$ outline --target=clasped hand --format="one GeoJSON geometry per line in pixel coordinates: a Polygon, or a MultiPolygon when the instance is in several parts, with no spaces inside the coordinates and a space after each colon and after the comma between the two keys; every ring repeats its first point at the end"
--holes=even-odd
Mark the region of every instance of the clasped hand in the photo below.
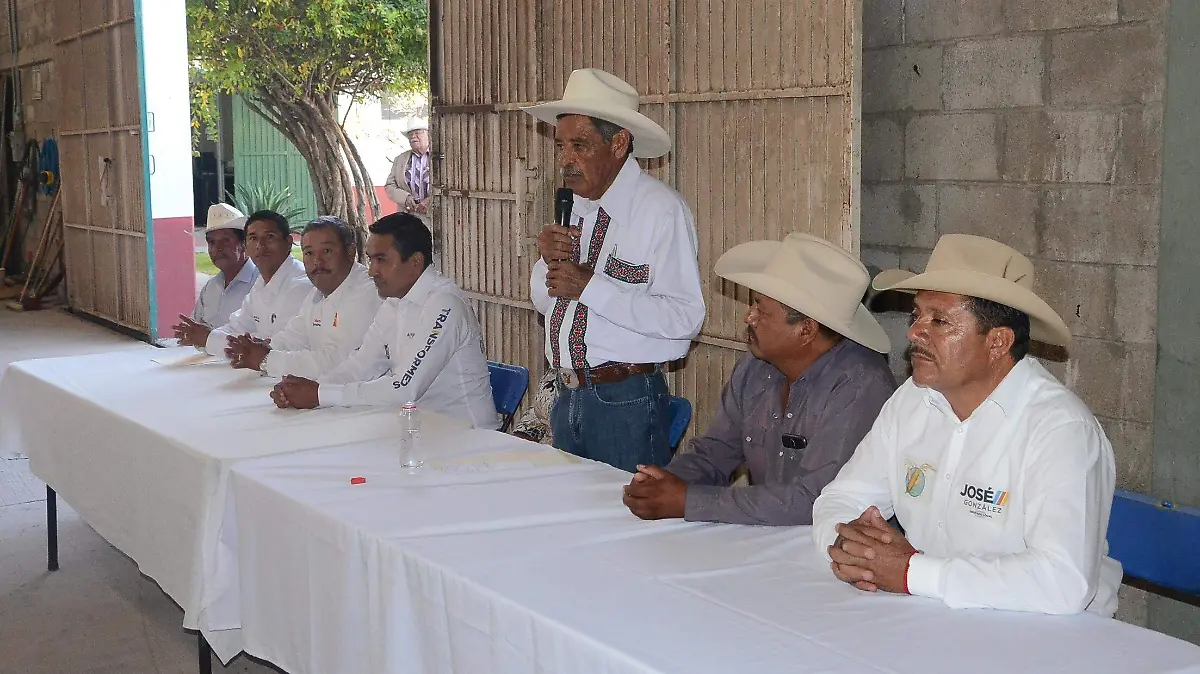
{"type": "Polygon", "coordinates": [[[906,593],[906,576],[910,558],[916,551],[902,534],[888,524],[876,506],[870,506],[854,521],[837,525],[838,539],[827,549],[831,559],[831,568],[837,578],[864,591],[874,592],[878,590],[895,593],[906,593]]]}

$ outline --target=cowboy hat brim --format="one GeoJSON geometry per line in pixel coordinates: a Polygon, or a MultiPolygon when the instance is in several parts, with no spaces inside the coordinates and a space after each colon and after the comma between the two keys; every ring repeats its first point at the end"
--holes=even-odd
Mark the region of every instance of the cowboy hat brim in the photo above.
{"type": "Polygon", "coordinates": [[[523,108],[521,109],[543,122],[556,126],[560,115],[585,115],[605,120],[629,130],[634,140],[633,156],[637,158],[655,158],[666,154],[671,148],[671,139],[665,130],[651,119],[634,110],[618,106],[603,100],[574,99],[556,101],[523,108]]]}
{"type": "Polygon", "coordinates": [[[883,329],[866,307],[859,302],[851,319],[847,321],[828,308],[824,302],[803,289],[774,276],[765,274],[764,270],[779,248],[780,241],[753,241],[733,247],[719,259],[714,269],[718,276],[760,293],[804,314],[846,338],[874,351],[885,354],[890,352],[890,340],[883,329]]]}
{"type": "Polygon", "coordinates": [[[1043,300],[1031,291],[1017,284],[992,275],[973,271],[948,269],[917,274],[904,270],[895,269],[882,272],[872,281],[872,287],[879,292],[891,290],[909,293],[915,293],[921,290],[943,292],[982,298],[1022,311],[1030,317],[1030,337],[1034,340],[1053,345],[1067,347],[1071,339],[1069,328],[1057,313],[1043,300]]]}

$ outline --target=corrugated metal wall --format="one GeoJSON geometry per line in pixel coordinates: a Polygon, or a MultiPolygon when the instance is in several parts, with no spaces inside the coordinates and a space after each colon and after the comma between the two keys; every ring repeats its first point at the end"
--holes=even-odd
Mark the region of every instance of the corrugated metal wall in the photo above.
{"type": "Polygon", "coordinates": [[[291,143],[264,119],[249,108],[241,97],[235,95],[232,99],[233,125],[234,180],[236,185],[243,188],[268,184],[277,187],[289,186],[295,205],[304,211],[292,224],[305,223],[317,216],[316,199],[307,163],[291,143]]]}
{"type": "Polygon", "coordinates": [[[683,193],[696,216],[708,319],[688,359],[672,377],[673,391],[692,400],[696,410],[692,430],[707,426],[721,389],[744,346],[745,291],[723,282],[710,272],[717,258],[732,246],[751,239],[781,238],[792,230],[814,233],[857,251],[859,0],[443,0],[441,15],[441,91],[433,91],[435,178],[441,196],[434,213],[444,235],[443,269],[475,298],[490,358],[527,365],[535,378],[545,369],[541,327],[529,299],[528,277],[537,252],[533,237],[552,217],[553,192],[559,181],[553,155],[553,130],[518,110],[521,106],[558,98],[572,69],[597,66],[623,77],[639,90],[643,112],[663,125],[675,139],[675,150],[665,158],[643,162],[644,167],[683,193]]]}
{"type": "Polygon", "coordinates": [[[68,295],[72,308],[147,334],[150,326],[150,298],[142,156],[141,117],[134,0],[55,0],[56,64],[61,103],[60,140],[62,183],[62,207],[65,230],[68,295]]]}

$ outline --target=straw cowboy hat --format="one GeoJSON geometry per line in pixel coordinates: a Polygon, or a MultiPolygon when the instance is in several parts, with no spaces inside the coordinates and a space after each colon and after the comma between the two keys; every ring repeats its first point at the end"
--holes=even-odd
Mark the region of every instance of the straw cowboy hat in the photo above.
{"type": "Polygon", "coordinates": [[[800,312],[841,335],[870,349],[882,353],[890,352],[890,339],[870,312],[861,302],[870,281],[869,273],[860,261],[836,245],[818,237],[800,233],[791,233],[782,241],[753,241],[736,246],[721,256],[713,269],[718,276],[756,291],[800,312]]]}
{"type": "Polygon", "coordinates": [[[628,130],[635,140],[633,155],[639,158],[650,158],[662,156],[671,149],[671,139],[665,130],[656,123],[638,112],[638,92],[625,81],[607,72],[597,69],[579,69],[572,72],[561,100],[522,108],[526,112],[538,119],[556,126],[558,116],[568,114],[586,115],[608,121],[628,130]]]}
{"type": "Polygon", "coordinates": [[[202,231],[193,232],[193,236],[200,240],[204,240],[208,232],[224,229],[233,229],[244,230],[248,218],[240,210],[224,203],[218,203],[210,206],[207,215],[206,228],[202,231]]]}
{"type": "Polygon", "coordinates": [[[873,281],[873,287],[878,291],[893,290],[914,293],[919,290],[938,291],[987,299],[1026,313],[1030,317],[1031,338],[1044,343],[1066,347],[1070,341],[1070,330],[1059,315],[1043,300],[1033,292],[1034,272],[1032,262],[1009,246],[986,238],[963,234],[946,234],[938,240],[923,274],[918,274],[898,269],[881,272],[873,281]]]}

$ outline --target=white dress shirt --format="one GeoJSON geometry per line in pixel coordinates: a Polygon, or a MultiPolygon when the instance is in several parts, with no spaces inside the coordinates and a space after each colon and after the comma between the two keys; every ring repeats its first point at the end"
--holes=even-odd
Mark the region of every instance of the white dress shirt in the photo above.
{"type": "Polygon", "coordinates": [[[418,407],[465,420],[477,428],[496,429],[499,424],[491,392],[490,375],[483,352],[481,330],[474,314],[454,283],[429,266],[404,298],[392,298],[385,301],[367,332],[361,347],[339,365],[319,378],[318,399],[321,406],[399,405],[413,400],[418,407]]]}
{"type": "Polygon", "coordinates": [[[1107,556],[1106,533],[1114,491],[1115,469],[1112,448],[1096,418],[1080,400],[1030,356],[1020,361],[982,404],[964,421],[960,422],[941,393],[906,381],[886,404],[872,428],[848,462],[815,502],[813,538],[822,555],[836,539],[835,525],[856,519],[868,506],[876,505],[886,519],[895,513],[910,543],[921,552],[911,558],[907,580],[910,593],[938,599],[951,607],[979,607],[1060,614],[1088,611],[1112,617],[1122,576],[1120,564],[1107,556]]]}
{"type": "Polygon", "coordinates": [[[549,297],[546,283],[547,263],[539,258],[531,273],[531,296],[536,309],[546,316],[546,356],[551,366],[571,368],[595,367],[607,362],[662,363],[685,357],[706,316],[697,261],[697,240],[693,216],[681,194],[643,172],[631,156],[603,197],[594,201],[575,196],[571,223],[583,229],[575,262],[592,266],[595,272],[578,301],[549,297]]]}
{"type": "Polygon", "coordinates": [[[230,316],[228,323],[211,331],[204,349],[210,355],[223,356],[229,337],[246,333],[261,338],[270,338],[280,332],[291,318],[297,315],[305,298],[313,288],[306,274],[302,263],[289,255],[268,283],[261,275],[254,283],[241,307],[230,316]]]}
{"type": "Polygon", "coordinates": [[[376,286],[368,276],[365,266],[355,263],[345,280],[327,297],[314,287],[303,302],[298,315],[288,321],[283,330],[271,338],[271,350],[262,364],[262,370],[270,376],[280,378],[287,374],[314,379],[342,362],[362,344],[365,335],[382,303],[376,286]]]}
{"type": "Polygon", "coordinates": [[[232,281],[226,284],[224,273],[220,272],[205,283],[198,298],[191,319],[212,327],[219,327],[228,323],[230,316],[240,307],[255,281],[259,279],[259,271],[252,261],[247,259],[232,281]]]}

